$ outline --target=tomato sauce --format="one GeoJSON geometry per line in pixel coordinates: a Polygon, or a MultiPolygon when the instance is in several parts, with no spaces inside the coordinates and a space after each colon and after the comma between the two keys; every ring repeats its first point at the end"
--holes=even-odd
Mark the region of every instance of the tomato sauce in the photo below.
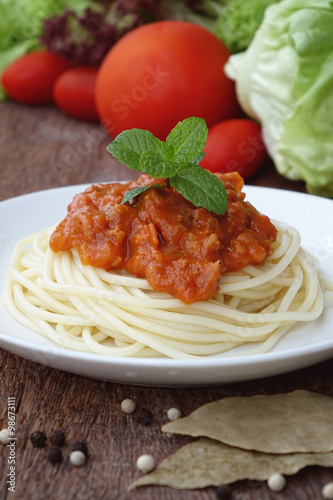
{"type": "Polygon", "coordinates": [[[155,290],[169,293],[187,304],[212,298],[218,292],[220,276],[225,272],[240,270],[248,264],[262,264],[273,251],[271,245],[276,240],[277,231],[266,215],[262,215],[249,203],[244,201],[245,195],[242,191],[243,179],[234,172],[227,174],[216,174],[224,183],[228,197],[228,204],[225,214],[221,216],[195,206],[172,188],[166,187],[165,179],[153,179],[145,174],[135,181],[126,183],[98,184],[88,187],[85,192],[76,195],[68,207],[68,214],[57,227],[50,239],[50,247],[55,252],[75,249],[84,265],[90,265],[107,270],[123,269],[138,277],[145,277],[155,290]],[[130,188],[161,183],[166,188],[151,188],[129,202],[121,204],[124,195],[130,188]]]}

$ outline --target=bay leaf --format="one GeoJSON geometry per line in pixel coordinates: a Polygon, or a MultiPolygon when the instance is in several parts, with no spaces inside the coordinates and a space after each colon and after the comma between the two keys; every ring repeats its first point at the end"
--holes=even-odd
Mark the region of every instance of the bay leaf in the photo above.
{"type": "Polygon", "coordinates": [[[186,445],[160,463],[153,472],[140,477],[131,484],[129,489],[144,485],[163,485],[178,489],[193,489],[232,483],[244,479],[266,481],[272,474],[279,473],[285,475],[293,475],[303,468],[310,465],[317,465],[327,467],[333,467],[333,453],[303,453],[278,455],[245,450],[229,446],[217,441],[206,438],[201,438],[194,442],[186,445]]]}
{"type": "Polygon", "coordinates": [[[246,397],[230,397],[201,406],[190,415],[168,423],[161,428],[163,432],[189,435],[194,437],[205,436],[239,448],[270,453],[317,452],[325,453],[333,450],[333,398],[320,394],[304,390],[298,390],[290,393],[271,395],[258,395],[246,397]]]}

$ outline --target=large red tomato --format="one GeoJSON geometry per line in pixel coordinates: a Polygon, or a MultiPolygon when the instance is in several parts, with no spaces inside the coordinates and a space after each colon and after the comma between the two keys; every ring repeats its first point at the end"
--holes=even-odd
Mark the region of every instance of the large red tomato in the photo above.
{"type": "Polygon", "coordinates": [[[262,138],[260,125],[255,121],[248,119],[230,119],[215,125],[209,130],[207,141],[204,150],[205,156],[201,162],[201,166],[212,172],[216,172],[227,173],[233,171],[237,171],[245,180],[249,177],[259,168],[266,156],[266,149],[262,138]]]}
{"type": "Polygon", "coordinates": [[[191,116],[203,117],[209,127],[220,121],[234,116],[238,109],[234,85],[224,74],[224,66],[229,56],[228,50],[212,33],[200,26],[192,23],[179,21],[161,21],[142,26],[133,30],[116,43],[105,58],[97,76],[95,96],[98,112],[105,127],[113,138],[125,129],[138,128],[150,130],[153,134],[163,140],[174,126],[181,120],[191,116]]]}
{"type": "Polygon", "coordinates": [[[69,68],[69,63],[63,58],[57,55],[41,49],[40,51],[32,52],[16,60],[5,69],[2,75],[1,82],[5,90],[11,98],[19,102],[32,105],[37,104],[45,104],[52,103],[52,91],[54,83],[61,73],[69,68]]]}

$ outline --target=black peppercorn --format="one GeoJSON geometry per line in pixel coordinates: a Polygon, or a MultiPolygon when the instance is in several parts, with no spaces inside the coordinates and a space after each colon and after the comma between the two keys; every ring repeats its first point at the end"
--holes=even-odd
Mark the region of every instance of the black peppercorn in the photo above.
{"type": "Polygon", "coordinates": [[[153,422],[153,416],[151,411],[144,408],[140,408],[142,409],[138,409],[135,415],[135,417],[138,422],[139,423],[145,426],[151,425],[153,422]]]}
{"type": "Polygon", "coordinates": [[[56,430],[52,430],[50,434],[50,441],[53,445],[58,446],[63,446],[65,443],[65,437],[64,432],[60,429],[54,429],[56,430]]]}
{"type": "Polygon", "coordinates": [[[63,459],[62,453],[59,447],[55,446],[50,446],[48,449],[47,456],[51,463],[60,463],[63,459]]]}
{"type": "Polygon", "coordinates": [[[230,487],[227,485],[222,484],[216,488],[216,492],[217,498],[223,500],[227,500],[232,498],[232,493],[230,487]]]}
{"type": "Polygon", "coordinates": [[[34,431],[30,436],[30,440],[33,446],[38,448],[43,447],[45,446],[46,438],[46,436],[44,432],[40,431],[34,431]]]}
{"type": "Polygon", "coordinates": [[[76,442],[72,447],[72,451],[82,451],[87,457],[88,453],[88,449],[86,443],[83,441],[79,442],[76,442]]]}

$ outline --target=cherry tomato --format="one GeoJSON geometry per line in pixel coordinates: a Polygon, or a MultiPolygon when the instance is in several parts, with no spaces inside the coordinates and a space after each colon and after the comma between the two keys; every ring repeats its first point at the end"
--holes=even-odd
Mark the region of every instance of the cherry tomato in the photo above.
{"type": "Polygon", "coordinates": [[[206,145],[204,149],[205,156],[201,162],[201,166],[212,172],[219,172],[224,173],[236,171],[245,179],[251,176],[260,166],[266,156],[266,149],[262,139],[260,124],[249,119],[232,119],[216,124],[209,130],[206,145]]]}
{"type": "Polygon", "coordinates": [[[61,73],[69,68],[69,63],[63,58],[47,51],[36,51],[28,54],[18,59],[9,65],[4,71],[2,75],[1,82],[8,95],[13,99],[24,104],[34,105],[35,104],[48,104],[53,102],[52,95],[52,91],[54,83],[61,73]]]}
{"type": "Polygon", "coordinates": [[[234,83],[226,77],[223,68],[230,54],[224,45],[208,30],[196,24],[187,22],[167,20],[148,24],[135,29],[126,35],[113,46],[102,63],[97,79],[95,96],[98,111],[103,124],[113,138],[125,129],[137,128],[147,129],[163,141],[172,128],[180,121],[193,115],[204,118],[208,126],[233,116],[238,109],[234,83]]]}
{"type": "Polygon", "coordinates": [[[95,103],[94,95],[96,79],[98,68],[93,66],[82,66],[69,69],[60,76],[55,83],[53,91],[54,100],[57,106],[65,113],[74,117],[85,120],[98,120],[99,118],[95,103]]]}

